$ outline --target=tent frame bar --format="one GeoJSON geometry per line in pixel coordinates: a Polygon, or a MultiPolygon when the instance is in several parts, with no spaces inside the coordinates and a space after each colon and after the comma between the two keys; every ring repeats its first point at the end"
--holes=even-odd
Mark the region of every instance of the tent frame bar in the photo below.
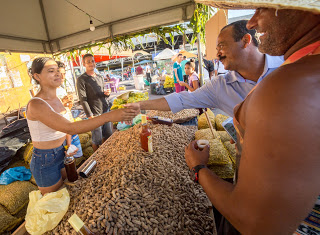
{"type": "MultiPolygon", "coordinates": [[[[114,24],[123,23],[132,20],[140,18],[146,16],[148,16],[164,12],[175,9],[180,8],[184,9],[183,8],[185,7],[194,5],[194,2],[190,1],[190,2],[185,3],[169,7],[164,8],[149,12],[125,18],[107,23],[94,27],[97,29],[102,28],[108,26],[108,27],[114,25],[114,24]]],[[[65,39],[71,36],[75,36],[89,31],[89,27],[88,29],[84,30],[74,33],[58,38],[54,39],[52,39],[52,42],[58,41],[64,39],[65,39]]]]}
{"type": "Polygon", "coordinates": [[[53,50],[52,46],[49,32],[47,22],[45,13],[43,5],[43,0],[39,0],[39,4],[41,9],[42,16],[45,28],[48,41],[51,54],[53,54],[53,50]]]}
{"type": "Polygon", "coordinates": [[[0,34],[0,38],[9,39],[11,40],[26,41],[40,43],[47,43],[47,41],[46,40],[42,40],[30,38],[27,38],[15,36],[6,35],[0,34]]]}

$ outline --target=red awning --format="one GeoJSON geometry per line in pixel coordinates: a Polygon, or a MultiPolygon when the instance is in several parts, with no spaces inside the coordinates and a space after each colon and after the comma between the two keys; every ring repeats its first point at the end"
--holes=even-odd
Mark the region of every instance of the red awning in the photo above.
{"type": "MultiPolygon", "coordinates": [[[[119,55],[115,56],[111,56],[111,57],[108,55],[94,55],[94,58],[96,63],[105,61],[112,60],[120,58],[126,57],[128,56],[119,55]]],[[[76,61],[72,60],[73,62],[73,66],[80,66],[79,59],[79,57],[76,57],[76,61]]]]}

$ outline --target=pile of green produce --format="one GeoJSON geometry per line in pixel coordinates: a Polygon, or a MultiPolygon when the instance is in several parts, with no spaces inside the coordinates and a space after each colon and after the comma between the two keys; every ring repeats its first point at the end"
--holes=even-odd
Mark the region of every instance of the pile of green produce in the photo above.
{"type": "Polygon", "coordinates": [[[118,98],[114,99],[113,104],[111,108],[111,110],[120,109],[125,107],[122,105],[129,103],[133,103],[141,101],[148,100],[149,99],[148,92],[131,92],[130,91],[129,96],[119,96],[118,98]]]}

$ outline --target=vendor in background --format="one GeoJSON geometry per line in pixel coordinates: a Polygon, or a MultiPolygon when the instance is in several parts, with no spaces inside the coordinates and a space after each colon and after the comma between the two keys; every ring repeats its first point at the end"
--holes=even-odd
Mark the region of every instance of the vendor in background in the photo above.
{"type": "Polygon", "coordinates": [[[187,61],[184,67],[185,67],[185,72],[187,76],[188,74],[188,83],[183,82],[179,82],[180,86],[183,86],[187,88],[188,90],[188,91],[192,92],[194,91],[200,87],[199,78],[196,72],[195,71],[195,63],[193,59],[190,59],[190,61],[187,61]]]}
{"type": "MultiPolygon", "coordinates": [[[[95,72],[96,66],[93,54],[87,54],[83,56],[83,64],[87,71],[77,79],[77,87],[79,99],[81,104],[88,119],[98,116],[104,113],[109,112],[109,105],[106,98],[110,96],[111,89],[104,89],[104,81],[103,77],[99,74],[95,72]]],[[[112,122],[107,122],[101,126],[91,130],[92,134],[92,147],[95,152],[103,142],[112,135],[112,122]]]]}
{"type": "MultiPolygon", "coordinates": [[[[197,174],[199,182],[213,204],[226,219],[221,227],[220,234],[320,234],[320,156],[320,127],[319,123],[320,105],[320,6],[307,2],[294,6],[294,1],[290,2],[290,9],[280,9],[277,1],[273,1],[262,8],[258,8],[247,24],[250,30],[256,29],[261,32],[259,50],[263,53],[268,53],[274,55],[284,55],[285,62],[256,86],[243,102],[237,105],[234,110],[234,124],[237,131],[237,150],[236,181],[233,185],[221,179],[214,173],[205,167],[199,170],[197,174]]],[[[189,168],[202,168],[197,166],[204,166],[208,163],[209,151],[207,147],[202,151],[195,150],[195,141],[186,148],[185,158],[189,168]]]]}
{"type": "Polygon", "coordinates": [[[106,113],[91,119],[77,122],[72,122],[68,121],[69,115],[60,100],[56,95],[56,90],[61,84],[61,75],[57,64],[52,58],[44,57],[38,57],[33,62],[30,71],[32,77],[40,86],[40,90],[38,94],[30,100],[27,106],[26,115],[32,141],[34,146],[33,153],[30,165],[30,169],[34,177],[39,189],[43,195],[47,193],[57,191],[63,185],[63,181],[66,177],[64,162],[65,152],[64,148],[66,137],[66,133],[72,135],[78,133],[83,133],[96,128],[102,125],[106,122],[125,121],[131,121],[137,114],[137,110],[130,108],[121,109],[106,113]]]}
{"type": "Polygon", "coordinates": [[[246,27],[247,20],[240,20],[232,23],[226,26],[221,30],[217,40],[217,55],[225,66],[230,71],[226,74],[215,77],[212,80],[193,92],[189,93],[188,92],[174,93],[159,99],[140,102],[132,105],[138,104],[142,110],[154,110],[171,111],[175,113],[184,109],[197,108],[218,108],[226,112],[229,116],[233,116],[233,108],[245,98],[254,86],[283,63],[283,56],[269,56],[258,51],[258,37],[255,30],[248,30],[246,27]]]}

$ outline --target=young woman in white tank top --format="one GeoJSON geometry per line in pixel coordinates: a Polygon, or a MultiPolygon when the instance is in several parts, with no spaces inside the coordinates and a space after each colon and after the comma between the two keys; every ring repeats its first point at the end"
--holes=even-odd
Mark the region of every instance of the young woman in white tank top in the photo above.
{"type": "Polygon", "coordinates": [[[52,58],[42,57],[35,59],[32,64],[31,71],[31,75],[36,82],[40,84],[41,90],[36,96],[29,101],[26,114],[30,132],[34,148],[33,156],[30,164],[30,168],[34,176],[40,190],[43,194],[57,190],[63,185],[63,180],[66,176],[63,161],[65,152],[64,151],[63,144],[66,138],[66,134],[71,134],[83,133],[94,129],[102,125],[106,122],[126,121],[130,121],[141,111],[130,108],[121,109],[102,114],[101,116],[91,119],[78,122],[71,122],[63,116],[68,114],[60,100],[56,95],[56,90],[61,84],[61,76],[57,64],[52,58]]]}

